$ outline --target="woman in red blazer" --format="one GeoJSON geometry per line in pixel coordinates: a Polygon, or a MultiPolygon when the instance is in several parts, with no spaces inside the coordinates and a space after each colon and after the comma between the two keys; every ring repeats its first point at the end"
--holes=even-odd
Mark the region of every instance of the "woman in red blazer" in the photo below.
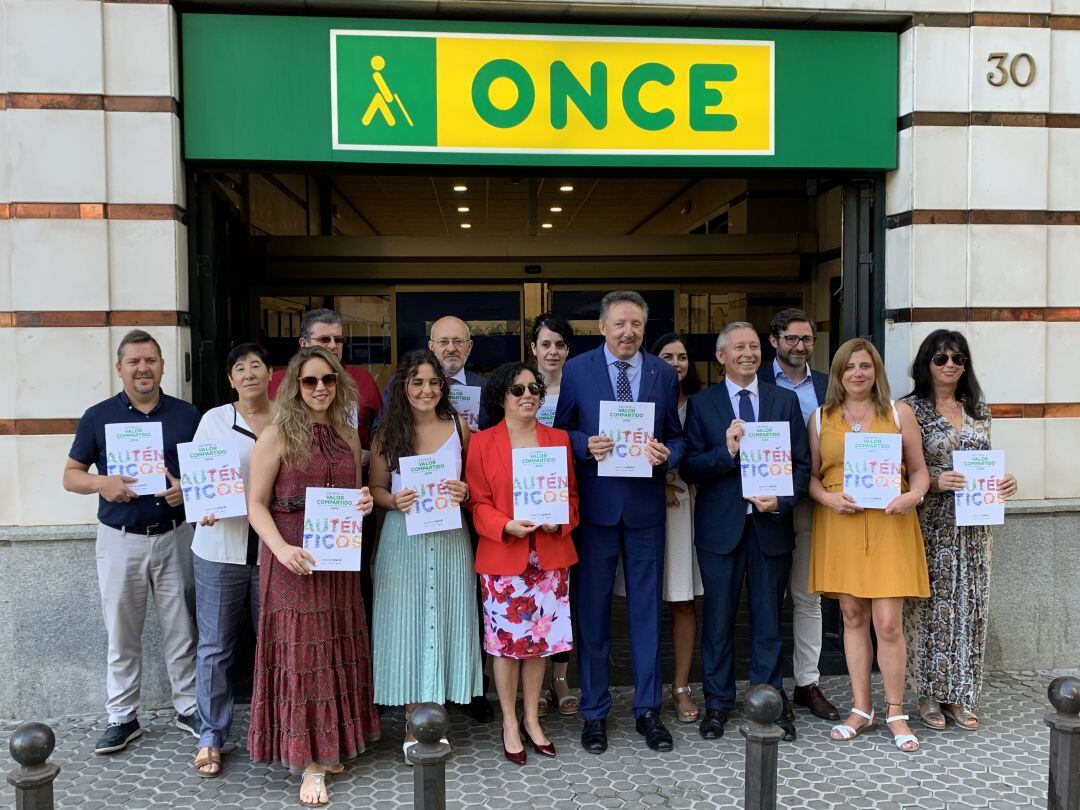
{"type": "Polygon", "coordinates": [[[509,363],[497,369],[486,384],[482,404],[491,419],[499,420],[493,427],[473,435],[465,472],[471,498],[468,503],[479,538],[475,559],[484,598],[484,648],[493,658],[494,677],[503,715],[503,748],[507,760],[524,765],[526,756],[518,721],[516,699],[520,680],[523,694],[524,728],[536,753],[552,757],[557,753],[540,725],[538,707],[545,670],[544,658],[572,648],[572,638],[569,599],[569,566],[578,561],[570,531],[578,524],[578,502],[569,434],[536,422],[536,414],[545,394],[544,381],[535,368],[525,363],[509,363]],[[567,476],[530,473],[524,462],[514,476],[514,449],[551,448],[550,456],[565,458],[567,476]],[[515,519],[515,501],[555,512],[545,519],[515,519]]]}

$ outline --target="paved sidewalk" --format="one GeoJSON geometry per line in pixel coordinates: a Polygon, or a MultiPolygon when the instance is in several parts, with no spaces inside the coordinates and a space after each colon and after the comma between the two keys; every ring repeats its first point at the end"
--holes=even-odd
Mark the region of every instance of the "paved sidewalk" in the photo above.
{"type": "MultiPolygon", "coordinates": [[[[982,731],[967,734],[954,728],[935,733],[913,724],[923,749],[914,755],[897,751],[883,730],[843,745],[828,740],[829,724],[798,710],[799,741],[781,744],[779,805],[784,808],[927,810],[1045,807],[1047,770],[1046,686],[1057,673],[1022,672],[990,675],[985,686],[982,731]]],[[[501,759],[498,722],[480,726],[452,710],[450,739],[455,751],[448,762],[448,808],[687,808],[742,807],[743,740],[736,729],[742,712],[735,712],[722,741],[702,741],[693,725],[678,725],[665,705],[665,721],[676,739],[673,753],[653,754],[636,733],[629,712],[631,689],[620,688],[609,723],[610,749],[602,756],[589,755],[578,746],[579,718],[548,715],[544,726],[559,751],[558,759],[546,760],[532,754],[521,769],[501,759]]],[[[63,769],[55,784],[57,807],[96,810],[111,808],[295,808],[296,780],[281,768],[251,764],[243,747],[225,757],[223,776],[209,780],[198,779],[191,770],[195,741],[171,725],[172,712],[147,712],[141,718],[145,735],[116,756],[94,756],[92,746],[101,732],[100,717],[68,717],[49,721],[59,740],[52,761],[63,769]]],[[[392,810],[412,806],[412,770],[403,763],[400,745],[405,718],[400,710],[384,715],[383,738],[328,783],[333,808],[392,810]]],[[[841,705],[846,703],[846,680],[830,676],[821,685],[841,705]]],[[[0,721],[0,750],[5,754],[12,723],[0,721]]],[[[247,710],[240,712],[233,732],[243,738],[247,721],[247,710]]],[[[11,789],[4,784],[0,806],[11,800],[11,789]]],[[[874,700],[879,708],[884,701],[877,681],[874,700]]],[[[9,772],[15,763],[7,759],[0,771],[9,772]]]]}

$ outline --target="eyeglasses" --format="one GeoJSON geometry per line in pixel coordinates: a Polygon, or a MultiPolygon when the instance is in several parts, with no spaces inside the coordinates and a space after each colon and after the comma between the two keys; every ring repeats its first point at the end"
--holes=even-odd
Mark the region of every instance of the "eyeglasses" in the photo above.
{"type": "Polygon", "coordinates": [[[469,342],[466,339],[456,338],[451,339],[447,338],[443,338],[433,342],[433,343],[441,349],[445,349],[452,345],[456,348],[462,348],[469,342]]]}
{"type": "Polygon", "coordinates": [[[779,337],[788,347],[795,348],[800,342],[807,347],[811,347],[815,342],[815,336],[784,335],[779,337]]]}
{"type": "Polygon", "coordinates": [[[939,352],[932,357],[932,361],[935,366],[942,367],[946,365],[951,359],[954,364],[959,367],[965,367],[968,358],[962,353],[957,352],[953,353],[939,352]]]}
{"type": "Polygon", "coordinates": [[[443,387],[443,381],[439,378],[423,379],[417,378],[413,378],[408,381],[408,387],[414,391],[422,391],[425,387],[429,387],[433,390],[441,390],[443,387]]]}
{"type": "Polygon", "coordinates": [[[310,340],[323,346],[338,345],[344,345],[346,338],[343,336],[338,335],[336,336],[324,336],[308,338],[310,340]]]}
{"type": "Polygon", "coordinates": [[[314,376],[307,376],[299,377],[299,381],[302,387],[306,389],[315,389],[320,382],[326,387],[331,387],[336,386],[339,376],[335,373],[330,373],[320,377],[314,376]]]}
{"type": "Polygon", "coordinates": [[[532,382],[527,384],[520,384],[516,383],[508,386],[507,390],[509,394],[515,397],[522,397],[527,389],[533,395],[539,395],[542,390],[542,386],[536,382],[532,382]]]}

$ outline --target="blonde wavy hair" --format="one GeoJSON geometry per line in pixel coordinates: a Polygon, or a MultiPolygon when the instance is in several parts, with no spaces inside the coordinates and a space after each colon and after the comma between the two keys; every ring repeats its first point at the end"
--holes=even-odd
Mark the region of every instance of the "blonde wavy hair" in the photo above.
{"type": "Polygon", "coordinates": [[[273,422],[278,427],[282,461],[295,466],[304,467],[310,459],[311,441],[311,423],[310,411],[302,399],[299,380],[301,369],[308,360],[316,358],[323,360],[337,376],[336,392],[327,413],[327,420],[330,427],[348,444],[356,429],[349,421],[357,401],[357,391],[355,383],[336,356],[321,346],[301,348],[290,360],[282,383],[274,401],[273,422]]]}
{"type": "Polygon", "coordinates": [[[873,344],[863,338],[853,338],[842,344],[838,349],[831,363],[829,380],[824,408],[825,413],[832,413],[843,406],[845,393],[842,382],[843,375],[854,353],[861,351],[867,352],[871,358],[874,367],[875,379],[872,391],[872,398],[877,415],[891,420],[891,398],[889,385],[881,356],[873,344]]]}

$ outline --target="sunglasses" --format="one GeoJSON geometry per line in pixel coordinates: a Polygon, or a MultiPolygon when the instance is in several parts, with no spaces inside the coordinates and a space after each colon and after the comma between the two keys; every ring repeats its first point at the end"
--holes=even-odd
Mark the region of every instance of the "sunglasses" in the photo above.
{"type": "Polygon", "coordinates": [[[507,390],[509,394],[515,397],[522,397],[527,389],[532,395],[539,395],[542,390],[542,386],[538,382],[533,382],[526,385],[516,383],[509,386],[507,390]]]}
{"type": "Polygon", "coordinates": [[[965,367],[968,358],[962,353],[957,352],[953,353],[939,352],[932,357],[932,361],[935,366],[942,367],[946,365],[951,359],[954,364],[959,367],[965,367]]]}
{"type": "Polygon", "coordinates": [[[330,346],[331,344],[338,345],[343,345],[346,340],[345,336],[323,336],[315,338],[310,338],[310,340],[323,346],[330,346]]]}
{"type": "Polygon", "coordinates": [[[315,389],[320,382],[326,387],[331,387],[336,386],[339,376],[335,373],[330,373],[320,377],[316,376],[307,376],[299,377],[299,383],[305,389],[315,389]]]}

